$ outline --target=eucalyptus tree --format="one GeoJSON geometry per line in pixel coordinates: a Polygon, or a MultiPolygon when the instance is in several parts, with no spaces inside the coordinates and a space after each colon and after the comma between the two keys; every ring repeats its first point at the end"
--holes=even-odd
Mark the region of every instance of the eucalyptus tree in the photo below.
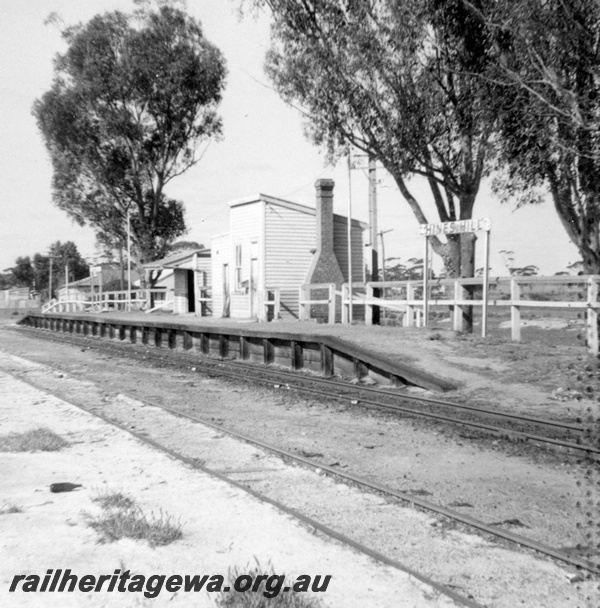
{"type": "MultiPolygon", "coordinates": [[[[434,0],[302,0],[247,0],[255,5],[268,6],[272,14],[272,45],[266,58],[266,70],[276,89],[287,102],[299,106],[306,117],[307,131],[313,142],[326,148],[332,156],[353,146],[379,160],[392,177],[419,224],[432,222],[471,219],[482,179],[490,172],[489,159],[495,120],[483,99],[492,93],[493,85],[476,76],[487,69],[488,32],[459,1],[441,2],[434,0]],[[435,217],[426,213],[423,200],[417,200],[408,180],[417,175],[426,179],[435,208],[435,217]]],[[[442,256],[448,276],[474,276],[475,235],[471,234],[448,235],[446,241],[432,236],[433,250],[442,256]]],[[[466,326],[472,322],[469,310],[466,326]]]]}
{"type": "Polygon", "coordinates": [[[130,212],[135,255],[138,263],[151,261],[163,255],[171,242],[185,232],[183,203],[167,197],[165,188],[169,182],[189,169],[199,161],[198,147],[221,134],[222,124],[217,112],[226,76],[225,61],[220,51],[204,37],[201,24],[171,3],[163,2],[155,11],[145,6],[131,14],[113,12],[95,16],[88,23],[66,28],[62,33],[68,47],[66,52],[56,56],[53,86],[35,103],[33,111],[50,154],[53,167],[53,197],[56,204],[82,225],[87,223],[106,238],[123,241],[126,228],[126,216],[130,212]]]}
{"type": "Polygon", "coordinates": [[[564,228],[582,256],[584,272],[600,274],[600,108],[600,3],[596,0],[487,0],[478,2],[464,1],[464,5],[488,32],[493,42],[489,56],[491,68],[486,75],[497,87],[498,94],[489,100],[499,119],[500,159],[507,168],[498,188],[507,198],[514,197],[522,204],[543,201],[548,191],[564,228]]]}

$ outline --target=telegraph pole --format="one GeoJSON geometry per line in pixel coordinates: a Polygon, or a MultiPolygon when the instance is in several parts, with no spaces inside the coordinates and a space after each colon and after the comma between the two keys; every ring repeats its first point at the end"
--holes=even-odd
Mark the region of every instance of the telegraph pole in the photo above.
{"type": "Polygon", "coordinates": [[[128,275],[128,301],[127,308],[128,312],[131,312],[131,298],[132,294],[131,291],[131,231],[130,210],[130,206],[127,209],[127,253],[128,275]]]}
{"type": "Polygon", "coordinates": [[[348,287],[349,309],[348,321],[351,325],[353,321],[353,287],[352,283],[353,279],[352,268],[352,193],[352,187],[351,172],[352,168],[351,163],[351,154],[349,151],[348,158],[348,178],[349,182],[348,205],[347,230],[348,248],[348,287]]]}
{"type": "Polygon", "coordinates": [[[379,235],[381,242],[381,249],[382,263],[381,267],[382,273],[382,278],[384,282],[386,280],[385,273],[385,255],[384,238],[384,234],[385,234],[392,231],[394,229],[389,229],[387,230],[378,232],[377,234],[379,235]]]}
{"type": "MultiPolygon", "coordinates": [[[[369,179],[369,215],[370,231],[371,253],[371,282],[379,282],[379,269],[377,239],[378,232],[377,217],[377,192],[376,169],[376,160],[373,155],[369,155],[368,175],[369,179]]],[[[380,323],[380,307],[372,306],[372,324],[377,325],[380,323]]],[[[376,289],[373,293],[374,297],[380,297],[380,290],[376,289]]]]}
{"type": "Polygon", "coordinates": [[[53,259],[50,255],[49,279],[49,294],[48,300],[49,302],[52,298],[52,277],[53,263],[53,259]]]}

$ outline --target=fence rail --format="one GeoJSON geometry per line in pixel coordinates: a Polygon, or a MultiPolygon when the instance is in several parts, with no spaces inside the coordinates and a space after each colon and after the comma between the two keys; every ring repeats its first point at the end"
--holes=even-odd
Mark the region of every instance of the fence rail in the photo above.
{"type": "Polygon", "coordinates": [[[281,293],[280,288],[268,288],[264,290],[263,301],[265,320],[277,320],[280,316],[281,293]],[[272,308],[271,315],[270,312],[271,307],[272,308]]]}
{"type": "MultiPolygon", "coordinates": [[[[490,278],[490,290],[492,294],[487,303],[488,307],[510,308],[511,318],[511,336],[514,341],[521,341],[521,312],[527,309],[571,309],[585,311],[586,321],[587,345],[590,353],[599,354],[598,318],[600,313],[599,291],[600,275],[579,276],[525,277],[502,277],[490,278]],[[562,299],[551,298],[551,294],[540,293],[540,287],[562,287],[562,299]],[[564,299],[566,286],[577,299],[564,299]],[[503,291],[502,297],[494,297],[493,291],[503,291]],[[529,294],[534,295],[536,299],[527,299],[529,294]]],[[[352,304],[365,305],[365,323],[371,324],[375,307],[401,314],[403,325],[408,327],[426,325],[428,320],[424,316],[423,280],[411,281],[393,281],[358,283],[352,283],[352,304]],[[375,297],[375,290],[379,291],[379,296],[375,297]]],[[[479,278],[431,279],[428,286],[428,307],[450,307],[454,331],[463,331],[465,307],[484,307],[483,280],[479,278]]],[[[329,307],[329,323],[335,323],[335,297],[340,294],[342,305],[342,323],[350,322],[349,284],[345,283],[339,293],[333,284],[308,284],[300,286],[300,320],[308,320],[310,316],[310,306],[320,305],[329,307]],[[311,299],[311,291],[326,289],[328,295],[319,299],[311,299]]]]}
{"type": "Polygon", "coordinates": [[[299,291],[299,319],[303,321],[310,320],[310,306],[327,306],[328,314],[328,323],[332,324],[336,322],[336,295],[340,293],[336,291],[336,287],[335,283],[323,283],[319,284],[305,284],[300,286],[299,291]],[[314,290],[326,293],[326,298],[312,299],[311,292],[314,290]]]}

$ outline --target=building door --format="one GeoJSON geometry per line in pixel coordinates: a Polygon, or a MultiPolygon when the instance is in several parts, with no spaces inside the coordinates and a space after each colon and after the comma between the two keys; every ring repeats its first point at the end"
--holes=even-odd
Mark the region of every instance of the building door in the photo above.
{"type": "Polygon", "coordinates": [[[229,264],[223,264],[222,271],[223,298],[223,304],[222,317],[227,318],[230,316],[230,294],[229,271],[229,264]]]}
{"type": "Polygon", "coordinates": [[[259,301],[258,294],[259,290],[258,263],[258,242],[252,242],[251,247],[250,281],[250,313],[251,317],[258,317],[258,312],[259,301]]]}
{"type": "Polygon", "coordinates": [[[195,313],[196,309],[196,300],[195,277],[195,271],[188,268],[187,273],[187,286],[188,308],[188,312],[195,313]]]}

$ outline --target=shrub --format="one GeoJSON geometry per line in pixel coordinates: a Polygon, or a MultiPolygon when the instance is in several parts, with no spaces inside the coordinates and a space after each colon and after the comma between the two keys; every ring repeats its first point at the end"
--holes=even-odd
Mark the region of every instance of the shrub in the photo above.
{"type": "Polygon", "coordinates": [[[64,439],[47,428],[41,427],[22,433],[10,433],[6,435],[0,436],[0,452],[22,452],[45,451],[58,451],[69,445],[64,439]]]}

